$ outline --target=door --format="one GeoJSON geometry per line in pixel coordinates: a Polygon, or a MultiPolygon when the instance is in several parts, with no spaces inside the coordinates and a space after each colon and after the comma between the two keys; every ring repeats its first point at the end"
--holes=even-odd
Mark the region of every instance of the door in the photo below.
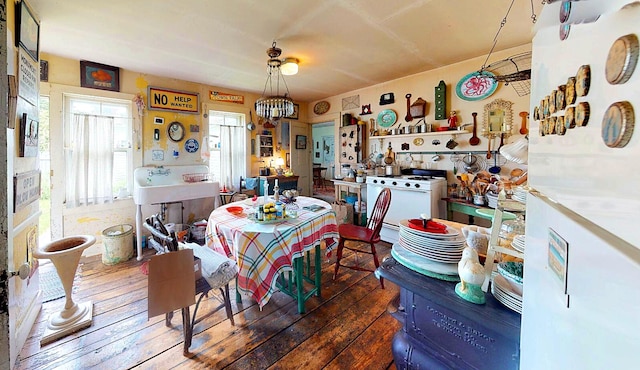
{"type": "Polygon", "coordinates": [[[312,195],[311,189],[312,189],[311,150],[312,143],[310,135],[311,132],[309,124],[292,121],[291,126],[290,144],[291,150],[291,167],[294,173],[299,176],[298,185],[301,195],[310,196],[312,195]]]}
{"type": "MultiPolygon", "coordinates": [[[[0,130],[0,148],[5,148],[0,157],[0,169],[5,175],[0,177],[0,186],[5,190],[0,193],[0,259],[0,324],[2,331],[0,335],[0,368],[11,368],[27,338],[41,306],[38,275],[33,273],[37,264],[32,262],[29,250],[38,246],[38,226],[39,204],[36,193],[39,189],[38,158],[32,148],[37,145],[37,134],[21,141],[25,157],[18,157],[19,151],[16,145],[19,141],[16,135],[25,134],[25,127],[37,128],[38,112],[38,84],[35,89],[19,89],[19,95],[16,100],[15,110],[7,121],[2,122],[3,129],[0,130]],[[22,200],[14,205],[14,198],[22,200]],[[21,271],[20,275],[23,279],[13,274],[21,271]],[[19,198],[14,197],[14,191],[18,192],[19,198]],[[18,185],[13,184],[17,177],[18,185]]],[[[7,43],[7,26],[6,19],[12,18],[14,14],[6,14],[0,21],[0,76],[15,76],[24,81],[39,81],[38,64],[20,49],[11,47],[7,43]],[[17,60],[18,63],[6,63],[9,58],[17,60]]],[[[9,95],[8,81],[6,77],[0,80],[0,94],[5,96],[9,95]]],[[[8,117],[8,105],[5,100],[5,104],[0,104],[0,117],[8,117]]],[[[0,0],[0,6],[7,10],[7,1],[0,0]]]]}

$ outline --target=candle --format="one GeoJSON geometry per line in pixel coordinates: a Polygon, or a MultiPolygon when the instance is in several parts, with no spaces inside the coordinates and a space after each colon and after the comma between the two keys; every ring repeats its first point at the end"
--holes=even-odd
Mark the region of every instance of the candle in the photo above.
{"type": "Polygon", "coordinates": [[[278,179],[275,179],[275,186],[278,186],[278,179]]]}

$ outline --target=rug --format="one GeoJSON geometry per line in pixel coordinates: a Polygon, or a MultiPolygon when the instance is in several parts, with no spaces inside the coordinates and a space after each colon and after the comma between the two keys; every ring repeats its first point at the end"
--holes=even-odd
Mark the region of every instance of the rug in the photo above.
{"type": "MultiPolygon", "coordinates": [[[[65,297],[65,293],[64,288],[62,284],[55,268],[48,268],[40,273],[40,288],[42,292],[43,298],[43,303],[59,299],[65,297]]],[[[77,283],[80,277],[80,265],[74,278],[74,290],[76,289],[77,283]]]]}

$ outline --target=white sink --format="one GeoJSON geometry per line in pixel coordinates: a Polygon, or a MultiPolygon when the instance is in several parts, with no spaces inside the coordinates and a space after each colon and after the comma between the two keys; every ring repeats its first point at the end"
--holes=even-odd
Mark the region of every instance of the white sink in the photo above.
{"type": "Polygon", "coordinates": [[[176,202],[186,200],[205,198],[217,198],[219,195],[219,183],[212,181],[186,182],[182,179],[184,174],[208,174],[209,170],[207,166],[203,165],[189,165],[185,166],[141,167],[134,169],[134,185],[133,198],[134,202],[137,206],[136,215],[136,226],[137,258],[139,262],[142,258],[142,226],[143,220],[142,209],[142,205],[176,202]]]}
{"type": "Polygon", "coordinates": [[[185,200],[213,197],[219,195],[219,182],[205,181],[188,183],[183,180],[183,174],[189,174],[208,173],[208,167],[204,165],[189,165],[184,166],[144,167],[136,168],[134,172],[134,184],[133,199],[135,204],[140,205],[147,204],[166,203],[185,200]]]}

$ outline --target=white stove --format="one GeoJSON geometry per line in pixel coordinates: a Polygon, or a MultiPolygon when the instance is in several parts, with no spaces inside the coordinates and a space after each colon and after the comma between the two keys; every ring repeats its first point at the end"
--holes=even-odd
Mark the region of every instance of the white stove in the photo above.
{"type": "Polygon", "coordinates": [[[404,175],[392,177],[382,176],[367,176],[366,180],[367,186],[367,216],[370,217],[379,193],[386,187],[391,190],[391,204],[383,222],[381,233],[381,239],[390,243],[398,242],[399,221],[405,219],[419,218],[423,212],[431,218],[446,218],[446,202],[441,200],[446,195],[447,183],[445,170],[416,170],[403,170],[404,175]]]}

